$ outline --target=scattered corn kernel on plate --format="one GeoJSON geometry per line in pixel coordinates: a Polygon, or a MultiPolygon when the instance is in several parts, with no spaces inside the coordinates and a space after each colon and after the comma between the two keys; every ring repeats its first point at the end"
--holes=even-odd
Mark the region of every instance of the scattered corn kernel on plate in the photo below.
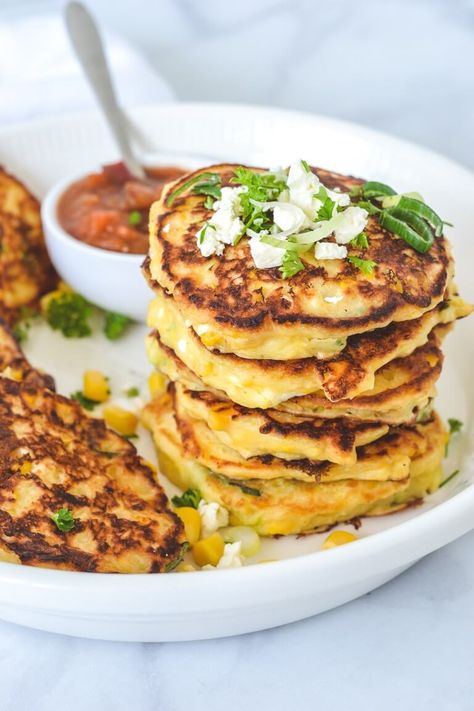
{"type": "MultiPolygon", "coordinates": [[[[445,463],[445,478],[457,469],[460,473],[421,505],[390,516],[362,520],[360,528],[344,525],[322,534],[260,539],[247,529],[227,531],[226,540],[238,540],[245,555],[245,566],[233,569],[206,570],[222,558],[221,541],[208,536],[203,546],[195,509],[186,505],[180,512],[189,539],[196,542],[194,557],[173,574],[125,575],[68,572],[0,563],[0,618],[53,632],[110,640],[141,641],[177,641],[227,636],[273,627],[320,613],[357,597],[392,579],[424,556],[472,529],[474,518],[474,487],[473,434],[469,419],[474,405],[471,368],[474,351],[474,326],[470,320],[459,323],[445,345],[446,361],[439,387],[438,409],[444,419],[456,418],[464,422],[463,430],[453,437],[445,463]]],[[[464,168],[426,150],[361,127],[316,116],[245,106],[185,104],[150,107],[130,112],[156,151],[218,156],[224,161],[261,165],[283,164],[302,154],[314,163],[344,173],[377,177],[409,190],[414,183],[423,187],[424,194],[456,226],[450,233],[456,258],[457,282],[466,301],[474,302],[474,285],[471,275],[474,252],[472,239],[474,176],[464,168]]],[[[133,324],[119,341],[106,340],[97,322],[90,338],[67,339],[41,322],[30,326],[24,352],[33,365],[54,375],[60,394],[78,393],[99,403],[95,411],[120,433],[133,436],[138,450],[147,460],[157,463],[150,436],[138,421],[138,413],[154,384],[144,348],[145,326],[133,324]]],[[[0,161],[25,181],[41,197],[54,182],[118,158],[102,120],[93,113],[7,128],[0,131],[0,161]]],[[[163,478],[159,479],[170,497],[180,492],[163,478]]]]}

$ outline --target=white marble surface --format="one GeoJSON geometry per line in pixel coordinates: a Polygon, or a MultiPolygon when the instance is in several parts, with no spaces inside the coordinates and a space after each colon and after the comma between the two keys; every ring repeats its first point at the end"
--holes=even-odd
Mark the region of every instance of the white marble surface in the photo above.
{"type": "MultiPolygon", "coordinates": [[[[359,600],[322,616],[280,629],[233,639],[198,643],[159,645],[111,644],[58,637],[0,623],[0,710],[5,711],[50,711],[55,708],[126,711],[174,711],[270,708],[274,711],[286,709],[417,711],[473,711],[474,700],[474,537],[474,532],[426,559],[393,582],[359,600]]],[[[237,3],[202,0],[95,0],[91,4],[100,20],[129,37],[172,84],[180,98],[253,102],[303,109],[358,121],[420,142],[474,167],[474,4],[473,0],[339,0],[328,2],[305,0],[241,0],[237,3]]],[[[51,0],[0,0],[0,20],[20,15],[57,11],[61,3],[51,0]]]]}

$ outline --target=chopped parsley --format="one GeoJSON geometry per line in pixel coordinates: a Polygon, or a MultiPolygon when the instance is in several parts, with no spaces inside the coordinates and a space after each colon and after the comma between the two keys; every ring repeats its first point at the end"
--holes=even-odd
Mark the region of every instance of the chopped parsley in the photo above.
{"type": "Polygon", "coordinates": [[[142,215],[139,210],[134,210],[129,213],[128,219],[128,223],[132,226],[135,226],[140,224],[142,220],[142,215]]]}
{"type": "Polygon", "coordinates": [[[460,470],[457,470],[453,471],[451,475],[450,475],[440,483],[439,488],[441,488],[447,484],[450,481],[457,475],[459,474],[460,470]]]}
{"type": "Polygon", "coordinates": [[[377,263],[371,260],[363,259],[357,256],[350,256],[346,259],[352,264],[365,274],[371,274],[377,265],[377,263]]]}
{"type": "Polygon", "coordinates": [[[52,329],[61,331],[66,338],[83,338],[91,335],[92,331],[89,322],[93,309],[92,305],[81,295],[73,292],[64,292],[53,298],[48,302],[45,316],[48,323],[52,329]]]}
{"type": "Polygon", "coordinates": [[[236,486],[241,489],[244,494],[260,497],[262,492],[258,489],[234,480],[228,479],[227,483],[233,486],[236,486]]]}
{"type": "Polygon", "coordinates": [[[301,160],[301,164],[306,172],[309,173],[311,172],[311,169],[309,165],[306,160],[302,159],[301,160]]]}
{"type": "Polygon", "coordinates": [[[280,268],[280,271],[283,278],[286,279],[290,278],[305,268],[304,264],[300,258],[298,252],[295,250],[289,249],[284,252],[282,260],[282,264],[280,268]]]}
{"type": "Polygon", "coordinates": [[[206,209],[213,209],[214,205],[214,201],[211,196],[208,195],[205,200],[204,205],[206,209]]]}
{"type": "Polygon", "coordinates": [[[136,385],[125,390],[125,396],[129,398],[133,398],[139,396],[140,392],[136,385]]]}
{"type": "Polygon", "coordinates": [[[450,435],[460,432],[463,426],[463,422],[458,419],[454,418],[448,418],[449,431],[450,435]]]}
{"type": "Polygon", "coordinates": [[[336,203],[329,197],[325,197],[323,203],[318,212],[317,216],[317,220],[320,221],[330,220],[332,218],[334,209],[336,203]]]}
{"type": "Polygon", "coordinates": [[[191,507],[197,509],[202,497],[199,491],[195,489],[188,489],[180,496],[173,496],[172,501],[173,505],[177,508],[186,507],[191,507]]]}
{"type": "Polygon", "coordinates": [[[168,196],[165,202],[167,207],[171,206],[177,197],[189,190],[194,194],[199,194],[209,196],[218,199],[221,197],[221,179],[218,173],[204,172],[190,178],[173,191],[168,196]]]}
{"type": "Polygon", "coordinates": [[[106,337],[110,340],[116,340],[121,337],[127,327],[132,321],[129,317],[113,312],[105,312],[105,319],[103,331],[106,337]]]}
{"type": "Polygon", "coordinates": [[[66,508],[60,508],[57,512],[51,515],[50,517],[60,531],[65,533],[69,532],[75,528],[75,522],[72,513],[66,508]]]}
{"type": "Polygon", "coordinates": [[[369,248],[369,242],[367,236],[364,232],[362,232],[351,240],[350,245],[355,248],[363,250],[369,248]]]}
{"type": "Polygon", "coordinates": [[[92,411],[100,402],[89,398],[84,395],[82,391],[76,391],[70,395],[71,399],[77,401],[84,409],[88,411],[92,411]]]}
{"type": "Polygon", "coordinates": [[[13,334],[18,342],[20,344],[24,343],[27,339],[32,320],[37,319],[40,315],[39,311],[27,306],[22,306],[19,311],[18,315],[18,319],[12,329],[13,334]]]}
{"type": "Polygon", "coordinates": [[[261,205],[254,203],[263,203],[275,201],[283,190],[286,189],[286,182],[282,180],[274,173],[269,172],[265,173],[257,173],[240,166],[235,169],[233,178],[231,178],[231,183],[245,187],[247,191],[240,193],[240,203],[242,210],[242,221],[244,225],[243,232],[235,242],[236,244],[248,229],[255,229],[260,232],[269,228],[272,224],[272,220],[267,210],[261,205]]]}

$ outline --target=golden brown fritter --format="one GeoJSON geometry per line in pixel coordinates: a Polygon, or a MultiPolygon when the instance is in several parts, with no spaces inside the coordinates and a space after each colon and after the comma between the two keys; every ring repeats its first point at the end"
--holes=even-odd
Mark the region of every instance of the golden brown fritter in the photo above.
{"type": "MultiPolygon", "coordinates": [[[[347,260],[317,260],[308,252],[301,256],[307,267],[289,280],[283,280],[278,269],[257,269],[251,256],[247,238],[242,239],[237,246],[228,246],[222,255],[204,259],[196,243],[196,233],[213,212],[204,207],[205,198],[188,192],[177,197],[170,208],[166,205],[167,196],[191,177],[187,175],[166,187],[160,200],[152,206],[150,217],[150,252],[149,281],[153,289],[159,284],[173,296],[180,311],[197,331],[206,346],[245,358],[283,360],[317,356],[332,356],[343,348],[348,336],[384,327],[391,323],[417,318],[441,302],[453,270],[448,244],[444,237],[437,238],[429,252],[420,254],[395,235],[383,229],[375,217],[370,217],[365,231],[369,238],[369,246],[363,253],[364,259],[373,260],[378,265],[372,274],[365,274],[347,260]],[[325,302],[325,296],[342,295],[338,303],[325,302]]],[[[315,168],[323,183],[332,188],[337,187],[346,193],[360,180],[315,168]]],[[[224,185],[228,185],[236,166],[224,164],[201,169],[191,176],[207,171],[218,173],[224,185]]],[[[349,245],[349,255],[361,256],[360,251],[349,245]]]]}
{"type": "Polygon", "coordinates": [[[57,278],[46,250],[41,224],[39,203],[23,184],[0,168],[0,316],[11,324],[17,320],[21,306],[35,305],[41,295],[54,287],[57,278]]]}
{"type": "Polygon", "coordinates": [[[152,468],[139,456],[132,444],[107,428],[102,420],[87,416],[77,403],[45,389],[3,377],[0,381],[0,559],[38,566],[84,571],[138,573],[162,572],[172,567],[179,558],[184,540],[183,527],[178,517],[170,510],[165,493],[156,481],[152,468]],[[61,509],[67,509],[73,517],[74,527],[69,531],[60,531],[51,517],[61,509]]]}
{"type": "Polygon", "coordinates": [[[6,323],[0,319],[0,377],[7,377],[11,379],[38,386],[47,388],[54,391],[55,387],[54,379],[49,375],[33,368],[24,356],[18,344],[6,323]]]}

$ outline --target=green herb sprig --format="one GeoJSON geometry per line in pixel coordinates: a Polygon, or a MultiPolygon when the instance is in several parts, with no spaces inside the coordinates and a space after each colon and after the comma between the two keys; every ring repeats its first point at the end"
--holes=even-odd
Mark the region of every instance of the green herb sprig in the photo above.
{"type": "Polygon", "coordinates": [[[221,179],[218,173],[204,172],[192,177],[183,183],[168,195],[165,201],[166,207],[171,207],[177,197],[190,190],[193,194],[204,195],[217,199],[221,198],[221,179]]]}
{"type": "Polygon", "coordinates": [[[69,532],[75,528],[75,521],[71,512],[66,508],[60,508],[56,513],[52,514],[50,518],[56,525],[59,531],[65,533],[69,532]]]}
{"type": "Polygon", "coordinates": [[[82,391],[76,391],[70,395],[71,399],[77,401],[82,407],[84,409],[88,411],[93,411],[96,406],[100,404],[98,401],[88,398],[84,395],[82,391]]]}
{"type": "Polygon", "coordinates": [[[106,337],[110,340],[116,340],[122,336],[128,325],[132,323],[131,319],[129,317],[113,312],[106,312],[103,330],[106,337]]]}
{"type": "Polygon", "coordinates": [[[191,507],[197,509],[200,502],[202,498],[201,494],[198,490],[194,489],[188,489],[180,496],[173,496],[172,501],[173,505],[177,508],[184,507],[191,507]]]}

